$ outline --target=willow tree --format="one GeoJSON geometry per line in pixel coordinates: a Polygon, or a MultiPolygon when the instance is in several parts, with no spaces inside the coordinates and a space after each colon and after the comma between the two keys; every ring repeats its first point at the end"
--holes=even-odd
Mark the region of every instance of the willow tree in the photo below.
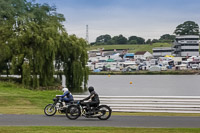
{"type": "Polygon", "coordinates": [[[31,86],[35,88],[39,86],[48,86],[52,84],[53,80],[54,68],[53,63],[55,59],[55,55],[61,53],[60,57],[64,65],[64,72],[67,78],[66,84],[70,89],[74,88],[79,89],[83,82],[85,86],[88,79],[88,70],[86,66],[87,58],[86,41],[78,38],[74,36],[68,36],[64,28],[63,27],[62,22],[65,20],[63,15],[56,12],[56,8],[52,7],[47,4],[39,4],[32,1],[20,0],[0,0],[0,32],[1,34],[0,39],[0,43],[4,44],[4,46],[7,46],[12,54],[12,69],[13,73],[21,74],[22,83],[26,86],[31,86]]]}
{"type": "Polygon", "coordinates": [[[8,46],[2,43],[0,43],[0,73],[4,71],[2,70],[6,70],[7,72],[7,77],[9,73],[9,69],[11,69],[9,67],[10,63],[9,63],[11,59],[11,54],[10,50],[8,46]]]}
{"type": "MultiPolygon", "coordinates": [[[[15,39],[15,32],[13,28],[13,26],[15,23],[15,16],[17,16],[17,14],[21,14],[21,10],[17,10],[19,6],[23,7],[23,5],[21,1],[17,0],[16,1],[12,0],[1,0],[0,3],[0,69],[5,68],[4,65],[11,60],[13,51],[11,51],[15,48],[10,46],[13,44],[15,44],[14,37],[15,39]],[[17,3],[19,4],[16,4],[17,3]]],[[[7,68],[7,74],[8,72],[8,66],[7,68]]]]}
{"type": "Polygon", "coordinates": [[[86,87],[88,79],[88,75],[89,71],[88,67],[86,66],[88,58],[87,51],[86,46],[87,48],[87,43],[84,39],[80,38],[78,38],[74,35],[68,36],[66,32],[62,37],[59,50],[57,56],[57,58],[61,59],[62,63],[63,61],[64,74],[66,78],[66,86],[71,90],[76,91],[80,91],[82,87],[82,85],[83,83],[85,88],[86,87]]]}
{"type": "Polygon", "coordinates": [[[19,38],[20,46],[23,51],[21,52],[25,54],[24,58],[28,59],[30,67],[26,67],[26,68],[30,68],[32,70],[33,80],[33,87],[35,88],[39,86],[37,85],[46,86],[51,85],[53,81],[54,68],[53,64],[54,58],[55,60],[55,55],[59,46],[59,42],[61,35],[64,30],[64,29],[61,23],[64,19],[63,15],[55,13],[56,9],[46,4],[42,5],[38,4],[33,4],[29,6],[28,11],[28,17],[26,16],[24,20],[23,18],[22,20],[22,24],[25,20],[25,24],[21,26],[16,26],[21,28],[19,34],[20,34],[19,38]],[[37,77],[37,76],[39,76],[39,82],[37,77]]]}
{"type": "Polygon", "coordinates": [[[55,55],[59,46],[59,42],[61,34],[64,30],[62,23],[65,20],[62,14],[56,13],[56,8],[52,7],[47,4],[36,4],[31,1],[29,3],[25,0],[6,0],[8,1],[3,0],[1,3],[1,9],[5,9],[5,12],[1,10],[0,14],[2,22],[1,22],[5,27],[1,26],[2,31],[8,31],[2,34],[6,37],[4,43],[8,43],[10,48],[12,51],[12,68],[13,72],[17,71],[21,74],[22,78],[22,82],[26,84],[32,84],[35,89],[38,85],[45,86],[50,85],[53,81],[53,75],[54,71],[53,62],[55,58],[55,55]],[[30,83],[27,82],[27,77],[31,77],[30,83]]]}

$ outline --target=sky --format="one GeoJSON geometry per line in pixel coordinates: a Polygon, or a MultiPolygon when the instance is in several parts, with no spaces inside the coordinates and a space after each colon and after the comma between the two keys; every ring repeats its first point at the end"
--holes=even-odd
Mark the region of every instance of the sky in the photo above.
{"type": "Polygon", "coordinates": [[[35,1],[42,4],[47,3],[52,6],[56,6],[57,12],[63,14],[66,20],[63,24],[67,30],[68,34],[74,34],[79,37],[86,38],[86,25],[88,25],[89,42],[94,42],[98,36],[107,34],[111,35],[111,37],[120,35],[121,34],[126,37],[135,36],[143,37],[145,39],[158,39],[164,34],[172,34],[178,25],[183,23],[186,21],[193,21],[200,25],[200,10],[199,6],[200,4],[200,0],[37,0],[35,1]]]}

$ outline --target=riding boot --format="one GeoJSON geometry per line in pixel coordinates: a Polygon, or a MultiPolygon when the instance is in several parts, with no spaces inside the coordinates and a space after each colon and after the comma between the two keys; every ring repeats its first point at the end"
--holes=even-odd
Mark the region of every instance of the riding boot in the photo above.
{"type": "Polygon", "coordinates": [[[91,108],[87,108],[86,116],[87,115],[91,115],[92,111],[91,112],[91,108]]]}

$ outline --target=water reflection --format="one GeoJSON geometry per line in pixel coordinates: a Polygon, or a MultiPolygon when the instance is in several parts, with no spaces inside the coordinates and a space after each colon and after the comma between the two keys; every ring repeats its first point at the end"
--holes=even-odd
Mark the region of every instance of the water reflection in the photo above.
{"type": "MultiPolygon", "coordinates": [[[[81,90],[75,90],[71,93],[79,95],[89,94],[87,92],[87,88],[84,88],[83,85],[81,90]]],[[[66,87],[66,85],[65,82],[66,84],[66,79],[64,75],[62,75],[62,86],[66,87]]]]}

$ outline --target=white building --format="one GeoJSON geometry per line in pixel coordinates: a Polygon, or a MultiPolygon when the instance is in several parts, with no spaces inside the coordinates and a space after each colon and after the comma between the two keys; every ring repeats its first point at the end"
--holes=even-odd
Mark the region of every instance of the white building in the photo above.
{"type": "Polygon", "coordinates": [[[172,55],[172,48],[170,47],[156,47],[158,48],[153,48],[153,56],[156,57],[163,57],[167,55],[172,55]]]}
{"type": "Polygon", "coordinates": [[[135,53],[134,58],[135,59],[142,59],[146,60],[146,59],[154,57],[153,56],[153,55],[147,51],[139,51],[135,53]]]}
{"type": "Polygon", "coordinates": [[[199,56],[199,36],[197,35],[180,35],[182,36],[177,36],[173,44],[174,54],[174,55],[183,57],[192,56],[199,56]]]}

